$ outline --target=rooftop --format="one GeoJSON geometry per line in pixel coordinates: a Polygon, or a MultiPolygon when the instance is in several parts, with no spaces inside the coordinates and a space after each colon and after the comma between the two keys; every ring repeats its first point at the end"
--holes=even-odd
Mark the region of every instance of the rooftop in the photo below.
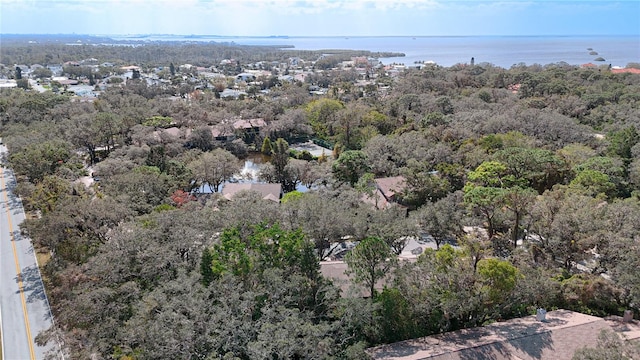
{"type": "Polygon", "coordinates": [[[223,186],[222,191],[222,195],[227,199],[231,200],[238,192],[243,191],[254,191],[260,193],[263,199],[270,200],[275,202],[279,202],[281,196],[282,188],[281,184],[269,183],[265,184],[247,183],[228,183],[223,186]]]}
{"type": "Polygon", "coordinates": [[[614,73],[627,73],[640,74],[640,69],[632,68],[630,68],[614,69],[612,67],[611,72],[614,73]]]}
{"type": "Polygon", "coordinates": [[[519,318],[475,328],[467,329],[375,347],[367,350],[374,360],[420,360],[424,359],[443,360],[483,359],[502,360],[552,360],[571,359],[575,351],[580,348],[594,345],[601,330],[606,329],[622,333],[629,339],[640,339],[640,326],[637,322],[623,323],[616,319],[605,319],[567,310],[556,310],[546,313],[546,321],[538,321],[535,315],[519,318]]]}
{"type": "Polygon", "coordinates": [[[406,185],[406,179],[402,176],[397,176],[393,177],[379,178],[375,179],[377,186],[385,197],[385,198],[389,199],[393,197],[396,193],[400,192],[404,189],[406,185]]]}

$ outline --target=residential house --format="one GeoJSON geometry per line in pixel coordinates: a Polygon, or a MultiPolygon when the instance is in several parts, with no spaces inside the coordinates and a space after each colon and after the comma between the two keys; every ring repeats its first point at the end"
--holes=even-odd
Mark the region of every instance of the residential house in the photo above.
{"type": "Polygon", "coordinates": [[[640,74],[640,69],[634,68],[612,68],[610,72],[616,74],[621,73],[625,73],[640,74]]]}
{"type": "Polygon", "coordinates": [[[233,131],[227,126],[218,126],[214,127],[211,127],[211,131],[213,138],[217,141],[227,142],[232,141],[236,139],[236,135],[234,131],[233,131]]]}
{"type": "Polygon", "coordinates": [[[616,317],[601,318],[567,310],[557,310],[546,312],[539,310],[539,314],[495,323],[481,327],[466,329],[374,347],[367,350],[368,354],[375,360],[452,360],[475,359],[510,360],[568,360],[572,358],[575,351],[585,346],[594,347],[601,330],[610,330],[622,335],[628,340],[640,340],[640,324],[632,319],[616,317]]]}
{"type": "Polygon", "coordinates": [[[231,201],[235,195],[242,191],[254,191],[259,193],[263,199],[273,201],[279,203],[282,196],[282,184],[266,183],[261,184],[253,183],[228,183],[223,185],[222,192],[223,197],[231,201]]]}
{"type": "Polygon", "coordinates": [[[389,177],[374,179],[374,184],[375,188],[373,194],[365,195],[362,200],[378,209],[385,209],[397,203],[398,197],[397,195],[403,191],[406,186],[406,181],[404,177],[400,176],[393,177],[389,177]]]}
{"type": "Polygon", "coordinates": [[[13,88],[17,87],[17,83],[16,80],[2,79],[0,79],[0,88],[13,88]]]}
{"type": "Polygon", "coordinates": [[[135,71],[139,71],[142,69],[138,66],[132,65],[128,66],[123,66],[119,69],[126,71],[124,72],[132,71],[137,70],[135,71]]]}
{"type": "Polygon", "coordinates": [[[265,120],[261,118],[254,118],[252,119],[242,119],[238,120],[233,123],[233,128],[237,134],[239,134],[243,138],[245,142],[249,143],[253,142],[255,138],[259,133],[260,129],[267,125],[266,124],[265,120]]]}
{"type": "Polygon", "coordinates": [[[237,75],[236,76],[236,82],[241,82],[239,81],[246,82],[250,82],[255,81],[256,77],[254,74],[248,73],[241,73],[237,75]]]}
{"type": "Polygon", "coordinates": [[[220,94],[220,98],[227,99],[233,98],[234,99],[238,99],[247,95],[248,94],[244,91],[226,88],[220,94]]]}
{"type": "Polygon", "coordinates": [[[247,131],[251,131],[258,130],[263,127],[267,125],[264,119],[260,118],[253,118],[251,119],[241,119],[234,122],[233,125],[234,129],[239,130],[247,131]]]}

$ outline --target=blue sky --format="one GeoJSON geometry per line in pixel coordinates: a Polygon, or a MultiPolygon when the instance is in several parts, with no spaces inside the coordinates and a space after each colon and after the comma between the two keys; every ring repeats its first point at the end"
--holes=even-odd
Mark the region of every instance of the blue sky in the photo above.
{"type": "Polygon", "coordinates": [[[640,0],[596,1],[541,0],[535,1],[460,1],[428,0],[117,0],[0,0],[0,33],[43,34],[184,34],[246,36],[288,35],[293,36],[397,36],[524,35],[640,35],[640,0]]]}

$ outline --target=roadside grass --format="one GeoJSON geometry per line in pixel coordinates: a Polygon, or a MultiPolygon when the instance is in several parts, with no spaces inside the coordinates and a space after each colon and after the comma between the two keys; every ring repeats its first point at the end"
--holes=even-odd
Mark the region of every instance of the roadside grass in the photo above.
{"type": "Polygon", "coordinates": [[[36,258],[41,271],[51,258],[51,254],[48,250],[48,249],[47,249],[40,248],[36,249],[36,258]]]}
{"type": "MultiPolygon", "coordinates": [[[[43,281],[43,285],[48,283],[43,270],[45,266],[51,258],[51,253],[49,249],[44,247],[38,246],[34,243],[34,247],[36,259],[40,272],[43,281]]],[[[34,219],[38,218],[38,214],[33,211],[25,211],[25,215],[27,219],[34,219]]]]}

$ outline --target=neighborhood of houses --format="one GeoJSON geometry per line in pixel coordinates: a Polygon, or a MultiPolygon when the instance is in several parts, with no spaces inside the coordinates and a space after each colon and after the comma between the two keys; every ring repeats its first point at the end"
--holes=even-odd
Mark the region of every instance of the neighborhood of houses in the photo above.
{"type": "MultiPolygon", "coordinates": [[[[179,89],[182,83],[188,86],[169,97],[173,101],[188,101],[206,87],[212,87],[220,99],[240,100],[247,97],[268,96],[271,89],[265,84],[308,83],[308,93],[317,96],[325,95],[330,89],[307,80],[321,70],[313,69],[313,64],[298,58],[290,58],[284,62],[246,64],[236,71],[226,71],[239,63],[233,59],[224,59],[218,65],[206,68],[187,64],[168,67],[144,68],[136,65],[104,63],[92,58],[77,62],[72,61],[53,65],[26,64],[0,65],[0,69],[5,69],[0,76],[0,88],[27,87],[40,92],[50,91],[70,94],[78,101],[92,101],[108,88],[120,86],[131,80],[142,81],[148,85],[179,89]],[[90,69],[88,73],[74,70],[90,69]]],[[[501,322],[478,328],[468,329],[385,345],[367,350],[373,359],[545,359],[568,358],[580,347],[594,344],[600,331],[605,329],[624,334],[627,339],[640,339],[640,325],[633,321],[633,316],[601,318],[565,310],[556,310],[547,313],[540,311],[538,315],[501,322]]],[[[338,65],[342,69],[352,69],[357,75],[355,87],[365,92],[372,88],[383,93],[385,88],[375,81],[377,70],[391,76],[405,69],[403,65],[382,66],[375,58],[355,57],[338,65]]],[[[207,125],[213,139],[224,143],[258,134],[267,124],[263,118],[227,119],[215,125],[207,125]]],[[[378,210],[399,205],[396,198],[406,187],[405,177],[374,178],[372,191],[362,196],[362,200],[378,210]]],[[[283,195],[282,184],[252,182],[226,182],[222,188],[220,195],[230,201],[241,191],[254,191],[267,201],[279,202],[283,195]]],[[[321,263],[321,272],[344,289],[351,283],[345,274],[346,264],[337,257],[321,263]]],[[[165,139],[188,140],[192,132],[191,128],[168,124],[155,129],[152,136],[158,143],[165,139]]],[[[400,257],[411,262],[421,253],[423,246],[433,246],[418,238],[409,240],[400,257]]],[[[332,150],[315,144],[305,143],[297,145],[314,156],[329,155],[332,150]]],[[[348,250],[356,244],[346,241],[338,244],[348,250]]],[[[636,71],[640,70],[612,68],[612,72],[636,71]]],[[[517,92],[520,87],[517,83],[509,90],[517,92]]],[[[582,67],[589,67],[594,64],[586,64],[582,67]]]]}
{"type": "MultiPolygon", "coordinates": [[[[40,91],[66,92],[75,96],[81,100],[89,100],[98,96],[108,87],[121,85],[132,79],[140,79],[150,86],[186,85],[181,93],[176,93],[174,99],[193,96],[193,90],[213,87],[220,98],[227,99],[241,99],[248,96],[268,95],[270,85],[295,82],[309,83],[308,90],[312,95],[325,95],[329,88],[310,82],[311,75],[322,73],[326,70],[314,68],[315,62],[302,60],[296,56],[283,61],[262,62],[240,65],[236,59],[224,59],[217,65],[206,67],[184,64],[166,66],[148,67],[126,64],[117,64],[109,62],[98,63],[97,59],[91,58],[80,61],[69,61],[59,64],[42,65],[38,64],[0,64],[0,88],[27,87],[40,91]],[[20,83],[20,79],[26,79],[27,83],[20,83]]],[[[356,87],[363,89],[368,85],[375,84],[374,79],[378,70],[383,69],[390,77],[405,69],[404,65],[391,65],[383,66],[377,59],[361,56],[340,62],[334,69],[350,69],[357,73],[356,87]]]]}

